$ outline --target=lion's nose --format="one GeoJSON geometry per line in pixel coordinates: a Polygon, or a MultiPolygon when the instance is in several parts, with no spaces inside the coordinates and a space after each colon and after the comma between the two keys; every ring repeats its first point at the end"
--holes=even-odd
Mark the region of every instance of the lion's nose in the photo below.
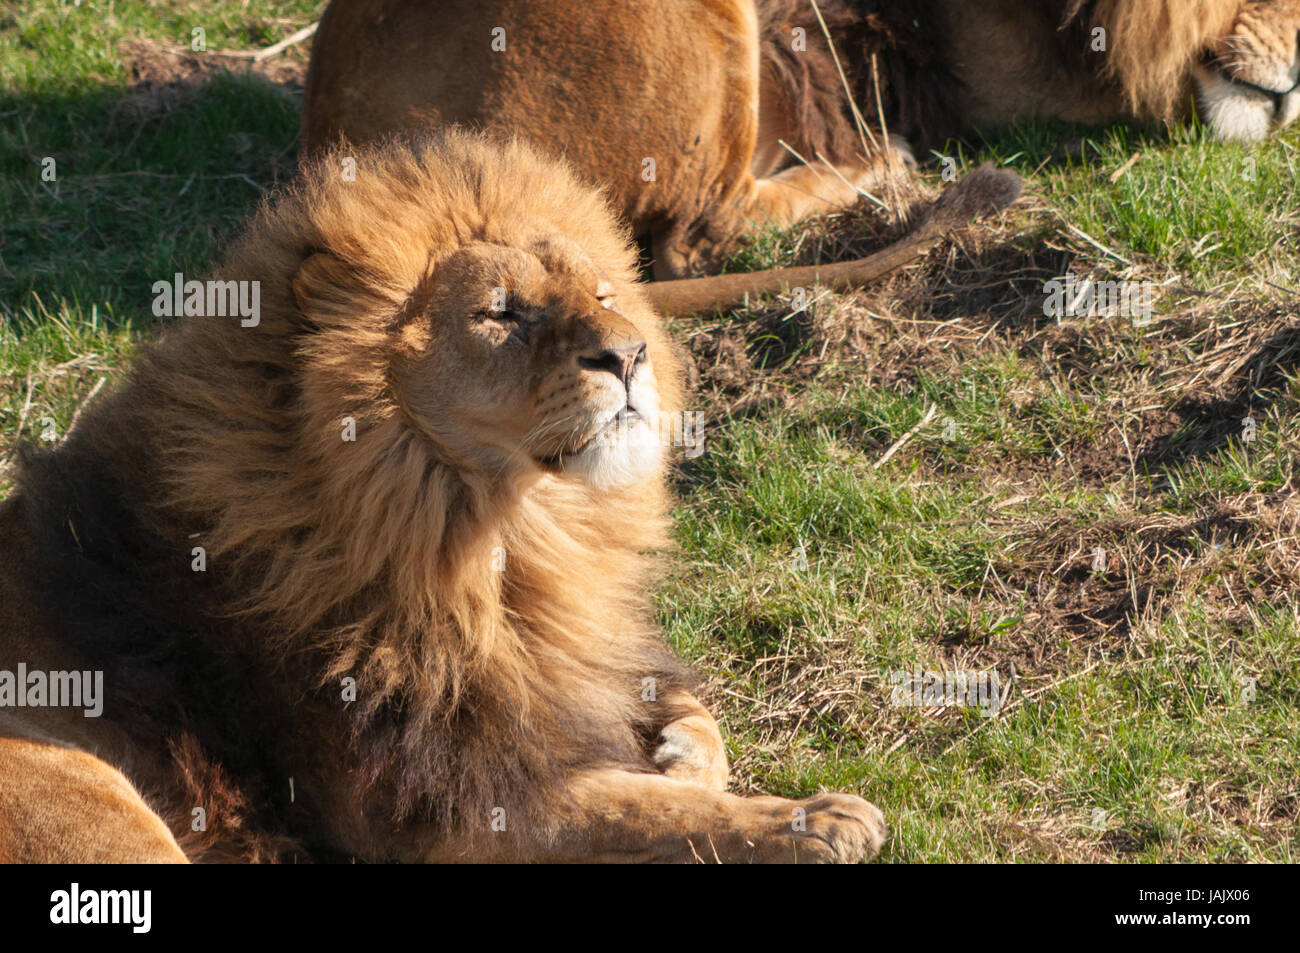
{"type": "Polygon", "coordinates": [[[636,341],[622,346],[601,348],[578,356],[579,367],[589,370],[604,370],[613,374],[626,385],[630,382],[636,366],[646,361],[646,345],[644,341],[636,341]]]}

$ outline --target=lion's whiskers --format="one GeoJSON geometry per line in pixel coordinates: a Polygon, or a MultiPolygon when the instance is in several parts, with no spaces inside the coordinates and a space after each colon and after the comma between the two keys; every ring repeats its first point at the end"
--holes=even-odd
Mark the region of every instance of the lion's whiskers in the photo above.
{"type": "MultiPolygon", "coordinates": [[[[518,456],[533,449],[543,440],[553,434],[556,429],[577,418],[577,414],[571,414],[548,422],[543,422],[533,427],[502,464],[500,472],[504,473],[518,456]]],[[[564,447],[562,443],[560,453],[564,453],[564,447]]]]}

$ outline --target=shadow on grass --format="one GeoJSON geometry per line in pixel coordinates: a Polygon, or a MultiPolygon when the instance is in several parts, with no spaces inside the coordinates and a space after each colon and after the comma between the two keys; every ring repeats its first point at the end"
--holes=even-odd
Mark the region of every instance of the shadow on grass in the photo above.
{"type": "Polygon", "coordinates": [[[0,204],[5,210],[0,253],[0,313],[8,318],[40,301],[95,304],[110,323],[138,319],[145,327],[151,320],[152,282],[170,279],[175,272],[202,273],[264,194],[291,178],[295,168],[298,106],[294,84],[223,72],[186,81],[89,88],[50,93],[5,93],[0,99],[0,204]]]}
{"type": "Polygon", "coordinates": [[[1172,431],[1160,439],[1137,460],[1138,467],[1154,472],[1175,470],[1192,459],[1206,458],[1223,450],[1241,438],[1245,419],[1250,415],[1261,416],[1263,411],[1283,397],[1290,378],[1300,372],[1300,327],[1283,327],[1267,338],[1239,363],[1235,378],[1240,384],[1220,399],[1188,398],[1173,408],[1179,422],[1172,431]]]}
{"type": "MultiPolygon", "coordinates": [[[[1169,131],[1159,126],[1119,122],[1101,126],[1094,126],[1056,121],[1041,120],[1033,122],[1021,121],[999,130],[978,130],[966,137],[948,140],[927,155],[918,157],[925,167],[939,168],[939,156],[951,156],[964,165],[990,160],[1010,166],[1025,175],[1049,171],[1092,166],[1105,159],[1109,150],[1163,145],[1172,141],[1169,131]]],[[[1187,134],[1195,134],[1197,127],[1193,124],[1187,134]]]]}
{"type": "MultiPolygon", "coordinates": [[[[774,297],[765,305],[686,325],[686,346],[693,361],[692,380],[730,399],[731,415],[746,418],[771,403],[756,399],[762,384],[813,380],[830,368],[882,386],[911,382],[943,352],[945,360],[965,343],[974,353],[990,331],[1028,336],[1053,320],[1043,314],[1043,282],[1068,268],[1069,256],[1050,245],[1050,235],[1042,231],[1006,241],[1003,237],[963,249],[942,267],[902,275],[888,282],[862,289],[860,295],[831,299],[830,304],[793,313],[788,300],[774,297]]],[[[941,250],[929,260],[944,261],[948,256],[941,250]]]]}

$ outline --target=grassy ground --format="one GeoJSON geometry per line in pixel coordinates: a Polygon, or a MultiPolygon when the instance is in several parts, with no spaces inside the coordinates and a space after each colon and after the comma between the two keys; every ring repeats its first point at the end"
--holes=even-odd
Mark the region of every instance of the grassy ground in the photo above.
{"type": "MultiPolygon", "coordinates": [[[[1027,173],[1032,193],[1009,214],[959,237],[889,284],[850,296],[820,295],[800,314],[778,299],[729,316],[676,323],[706,417],[707,451],[678,468],[680,552],[659,596],[668,636],[708,676],[708,693],[729,737],[738,788],[800,795],[829,787],[858,791],[882,807],[896,829],[886,857],[895,861],[1298,860],[1300,735],[1300,540],[1292,483],[1300,410],[1296,192],[1298,134],[1246,149],[1209,142],[1195,126],[1167,131],[1032,128],[944,150],[961,164],[993,157],[1027,173]],[[1156,285],[1154,320],[1044,314],[1043,281],[1067,274],[1156,285]],[[997,672],[1002,695],[994,717],[964,705],[898,706],[891,697],[894,673],[997,672]]],[[[117,374],[151,324],[151,283],[176,271],[200,273],[260,196],[292,173],[304,45],[252,73],[219,52],[265,46],[313,19],[322,3],[33,3],[0,5],[0,447],[62,433],[86,395],[117,374]],[[194,26],[205,27],[208,54],[184,53],[194,26]],[[44,158],[55,159],[56,181],[40,180],[44,158]]],[[[865,211],[759,241],[742,257],[745,267],[869,251],[897,227],[865,211]]]]}

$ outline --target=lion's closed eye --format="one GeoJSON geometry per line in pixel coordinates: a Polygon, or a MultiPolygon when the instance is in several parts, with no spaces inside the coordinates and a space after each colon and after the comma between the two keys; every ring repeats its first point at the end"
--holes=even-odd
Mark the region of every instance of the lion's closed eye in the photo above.
{"type": "Polygon", "coordinates": [[[542,319],[541,313],[533,309],[515,306],[508,306],[500,309],[490,308],[479,313],[478,317],[480,321],[495,325],[509,330],[513,336],[526,336],[542,319]]]}

